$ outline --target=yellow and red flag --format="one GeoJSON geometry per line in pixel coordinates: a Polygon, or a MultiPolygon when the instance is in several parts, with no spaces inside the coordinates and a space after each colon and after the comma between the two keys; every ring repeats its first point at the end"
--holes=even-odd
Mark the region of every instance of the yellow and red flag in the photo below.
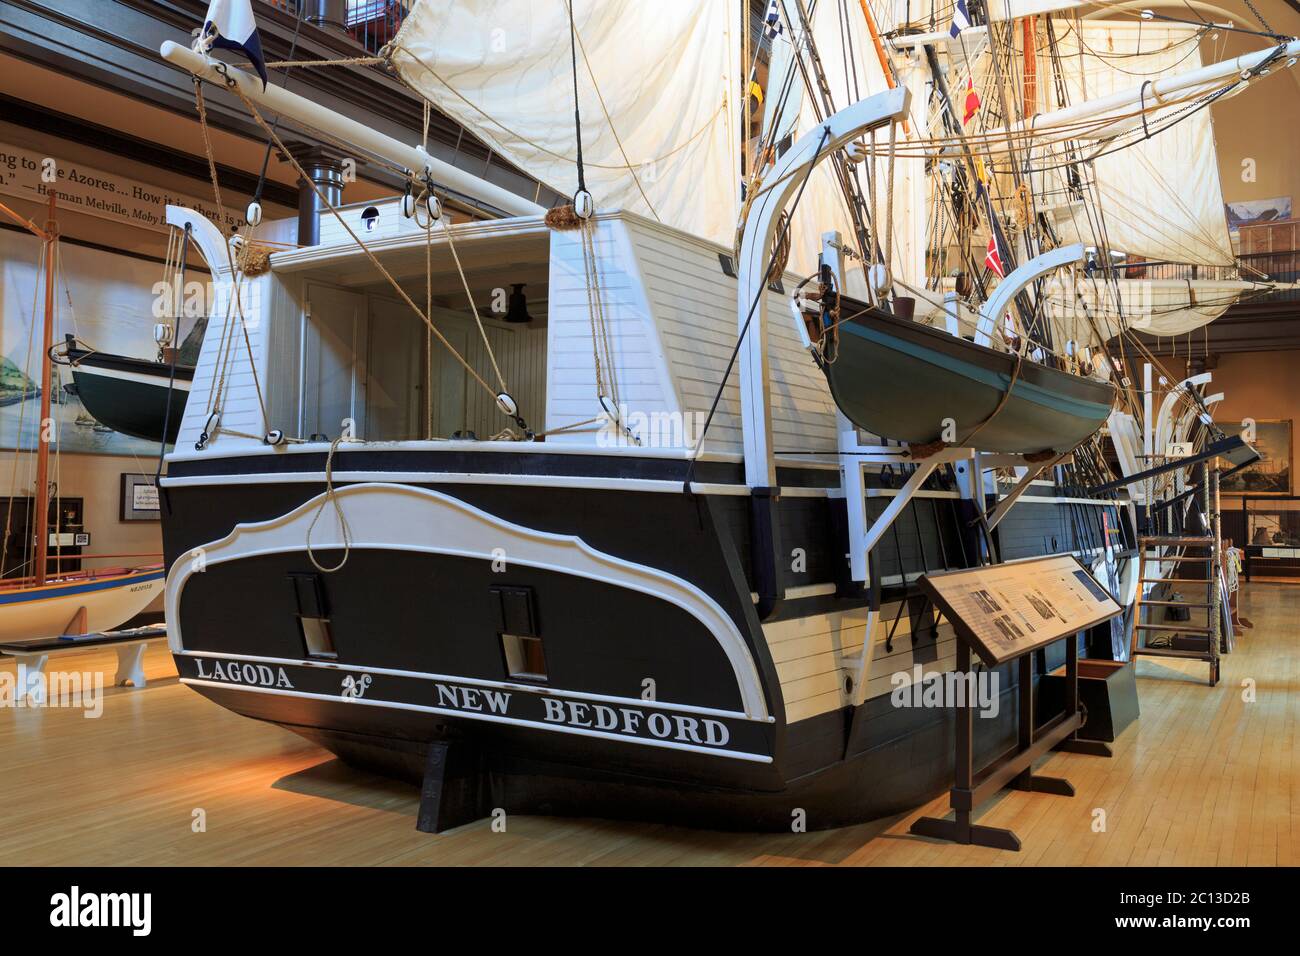
{"type": "Polygon", "coordinates": [[[964,104],[963,125],[968,125],[975,116],[981,105],[980,97],[973,87],[973,79],[968,78],[967,85],[967,90],[964,104]]]}

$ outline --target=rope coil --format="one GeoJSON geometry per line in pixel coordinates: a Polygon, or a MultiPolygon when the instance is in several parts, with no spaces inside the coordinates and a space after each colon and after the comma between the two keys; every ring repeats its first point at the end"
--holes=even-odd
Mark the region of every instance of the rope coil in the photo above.
{"type": "Polygon", "coordinates": [[[345,566],[350,556],[351,544],[351,532],[333,484],[333,467],[335,455],[341,442],[348,440],[341,435],[332,441],[326,460],[325,477],[326,488],[324,496],[307,530],[305,545],[309,559],[314,567],[323,574],[336,573],[345,566]],[[343,554],[338,563],[332,567],[323,566],[317,559],[312,544],[312,533],[329,503],[333,505],[339,522],[343,541],[343,554]]]}

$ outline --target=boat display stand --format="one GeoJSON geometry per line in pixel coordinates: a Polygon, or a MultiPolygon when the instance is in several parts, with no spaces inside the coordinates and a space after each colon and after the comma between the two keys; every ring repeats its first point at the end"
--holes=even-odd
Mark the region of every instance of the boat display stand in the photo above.
{"type": "Polygon", "coordinates": [[[36,707],[46,702],[44,673],[50,656],[95,647],[113,646],[117,654],[117,668],[114,678],[114,686],[131,686],[138,689],[146,686],[143,658],[148,642],[166,640],[165,630],[158,626],[150,626],[126,631],[66,635],[61,637],[26,640],[0,644],[0,654],[14,657],[21,669],[22,679],[20,696],[36,707]]]}
{"type": "Polygon", "coordinates": [[[1003,788],[1073,797],[1075,793],[1069,780],[1033,773],[1034,762],[1053,750],[1109,757],[1112,751],[1106,743],[1077,736],[1086,718],[1079,704],[1078,684],[1079,668],[1077,633],[1121,614],[1120,605],[1097,583],[1086,567],[1073,556],[1060,555],[921,577],[921,588],[952,623],[957,635],[955,672],[973,681],[973,653],[990,668],[1014,662],[1018,670],[1016,744],[981,768],[975,766],[975,717],[978,706],[973,688],[956,701],[955,779],[949,795],[953,818],[922,817],[911,824],[911,834],[1019,852],[1021,840],[1012,830],[973,823],[975,810],[1003,788]],[[1065,704],[1063,713],[1039,728],[1034,725],[1033,653],[1062,638],[1066,645],[1065,704]]]}
{"type": "Polygon", "coordinates": [[[421,789],[416,828],[420,832],[437,834],[477,821],[485,816],[480,799],[481,768],[478,754],[467,744],[454,741],[434,741],[429,744],[421,789]]]}

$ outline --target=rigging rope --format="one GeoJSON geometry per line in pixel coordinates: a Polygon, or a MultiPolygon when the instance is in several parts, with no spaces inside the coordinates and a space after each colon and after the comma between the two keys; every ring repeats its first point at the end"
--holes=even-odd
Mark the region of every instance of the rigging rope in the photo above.
{"type": "MultiPolygon", "coordinates": [[[[691,494],[691,483],[696,463],[703,452],[705,439],[758,306],[762,298],[768,291],[766,281],[761,281],[720,381],[688,465],[683,484],[684,493],[691,494]]],[[[830,127],[823,124],[823,133],[789,211],[789,215],[783,231],[788,233],[796,211],[830,133],[830,127]]],[[[765,279],[767,273],[766,269],[763,274],[765,279]]]]}
{"type": "Polygon", "coordinates": [[[527,425],[518,413],[510,414],[502,403],[501,398],[477,371],[437,328],[429,316],[418,307],[406,291],[383,265],[371,249],[364,243],[330,200],[306,172],[297,159],[286,148],[278,135],[270,126],[255,105],[237,85],[231,82],[227,85],[241,100],[259,126],[269,135],[284,154],[302,181],[310,185],[321,202],[330,212],[407,306],[418,316],[471,377],[486,391],[493,396],[494,404],[527,431],[527,425]]]}
{"type": "Polygon", "coordinates": [[[327,60],[323,59],[270,61],[264,64],[268,69],[307,67],[366,65],[376,65],[388,63],[388,58],[380,55],[327,60]]]}
{"type": "Polygon", "coordinates": [[[574,102],[574,115],[578,193],[587,193],[582,151],[582,130],[578,84],[577,61],[577,43],[572,0],[568,0],[566,4],[568,10],[570,31],[572,74],[574,102]]]}
{"type": "Polygon", "coordinates": [[[341,435],[332,440],[327,456],[325,470],[326,490],[318,508],[307,530],[305,544],[309,559],[315,568],[322,573],[331,574],[341,570],[346,564],[350,556],[351,544],[351,536],[350,529],[333,484],[333,467],[335,454],[340,443],[346,439],[341,435]],[[311,542],[312,532],[328,504],[333,504],[340,526],[343,545],[343,554],[338,563],[332,567],[323,566],[317,559],[311,542]]]}
{"type": "MultiPolygon", "coordinates": [[[[238,313],[239,325],[243,338],[262,418],[263,431],[269,428],[268,416],[246,323],[239,288],[241,283],[228,241],[224,245],[231,278],[232,302],[238,313]]],[[[194,83],[196,103],[218,215],[225,209],[211,140],[204,95],[201,81],[195,76],[194,83]]],[[[208,409],[216,409],[216,416],[219,423],[221,405],[217,404],[224,396],[226,368],[223,368],[217,391],[213,392],[214,402],[208,409]]],[[[228,80],[229,85],[247,102],[246,97],[232,80],[228,80]]],[[[264,126],[270,135],[283,148],[273,130],[264,126]]],[[[228,306],[225,327],[230,326],[230,311],[228,306]]],[[[233,347],[229,350],[233,355],[233,347]]]]}

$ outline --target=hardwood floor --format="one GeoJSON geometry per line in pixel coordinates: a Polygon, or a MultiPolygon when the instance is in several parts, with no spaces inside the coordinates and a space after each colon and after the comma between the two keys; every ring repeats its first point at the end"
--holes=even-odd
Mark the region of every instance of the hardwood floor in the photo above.
{"type": "MultiPolygon", "coordinates": [[[[906,815],[842,830],[786,835],[744,835],[605,821],[511,816],[499,833],[485,820],[436,837],[415,832],[416,789],[354,771],[289,732],[232,715],[179,684],[164,645],[148,650],[146,689],[106,689],[102,717],[88,720],[78,709],[0,709],[0,865],[257,865],[261,864],[704,865],[1294,865],[1300,862],[1300,688],[1300,586],[1256,583],[1243,592],[1241,612],[1256,623],[1224,661],[1223,682],[1213,690],[1205,684],[1206,664],[1142,659],[1138,664],[1142,717],[1116,742],[1113,760],[1056,753],[1038,767],[1074,782],[1076,798],[1006,791],[983,810],[979,822],[1015,829],[1025,848],[1017,854],[910,837],[907,826],[919,815],[944,813],[946,795],[906,815]],[[1254,681],[1255,702],[1242,699],[1246,680],[1254,681]],[[1098,810],[1105,813],[1105,832],[1093,832],[1098,810]],[[199,813],[206,829],[195,833],[199,813]]],[[[59,659],[61,670],[113,670],[113,654],[89,652],[59,659]]],[[[0,670],[14,671],[12,659],[3,659],[0,670]]]]}

